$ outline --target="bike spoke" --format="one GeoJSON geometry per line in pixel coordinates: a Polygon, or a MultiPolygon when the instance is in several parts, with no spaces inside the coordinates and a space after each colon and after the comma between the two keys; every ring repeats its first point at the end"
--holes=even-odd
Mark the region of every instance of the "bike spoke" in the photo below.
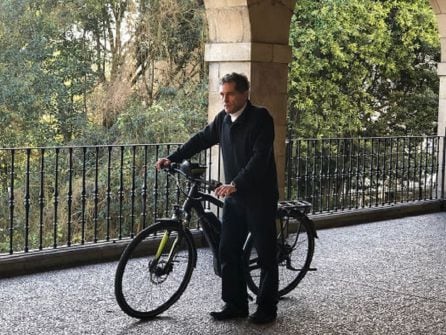
{"type": "Polygon", "coordinates": [[[142,318],[152,317],[162,312],[177,300],[186,287],[193,269],[192,264],[193,260],[191,243],[178,231],[172,230],[167,232],[154,229],[153,233],[147,234],[130,253],[126,254],[125,266],[122,272],[122,277],[118,286],[118,303],[121,299],[120,305],[129,315],[142,318]]]}
{"type": "MultiPolygon", "coordinates": [[[[308,230],[308,226],[300,222],[286,222],[286,226],[281,232],[277,241],[278,249],[279,286],[279,295],[284,295],[294,288],[300,281],[308,270],[312,255],[314,246],[314,242],[313,237],[308,230]]],[[[249,273],[248,282],[249,288],[257,294],[261,278],[261,273],[255,248],[251,242],[249,251],[248,268],[249,273]]]]}

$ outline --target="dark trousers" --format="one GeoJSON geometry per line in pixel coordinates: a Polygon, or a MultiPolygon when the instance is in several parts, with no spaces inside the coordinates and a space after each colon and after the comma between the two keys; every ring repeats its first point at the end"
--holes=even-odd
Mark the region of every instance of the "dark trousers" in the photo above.
{"type": "Polygon", "coordinates": [[[227,197],[224,202],[222,228],[219,253],[220,252],[222,283],[222,298],[224,302],[244,308],[248,305],[247,288],[244,273],[242,253],[245,240],[249,231],[253,234],[255,246],[257,250],[261,270],[260,289],[257,299],[258,307],[269,311],[276,311],[278,298],[278,268],[276,256],[276,230],[275,219],[277,206],[275,201],[255,200],[248,204],[242,199],[235,197],[227,197]]]}

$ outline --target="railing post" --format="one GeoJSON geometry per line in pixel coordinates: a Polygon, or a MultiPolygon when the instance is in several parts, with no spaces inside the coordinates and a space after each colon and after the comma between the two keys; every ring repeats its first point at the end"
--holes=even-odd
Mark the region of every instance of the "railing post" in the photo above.
{"type": "Polygon", "coordinates": [[[286,143],[286,154],[285,165],[286,181],[287,179],[286,186],[286,193],[285,191],[286,196],[286,200],[290,200],[291,198],[291,189],[292,191],[291,184],[293,170],[292,165],[293,164],[292,157],[292,147],[293,147],[292,143],[293,143],[291,139],[287,136],[286,143]]]}
{"type": "Polygon", "coordinates": [[[11,148],[11,158],[10,179],[10,183],[8,189],[8,195],[9,217],[9,254],[13,254],[13,248],[14,228],[14,217],[15,201],[15,197],[14,193],[15,191],[14,187],[15,173],[15,150],[11,148]]]}
{"type": "Polygon", "coordinates": [[[28,252],[29,250],[29,243],[30,235],[29,237],[30,229],[30,206],[31,208],[30,201],[30,160],[31,150],[29,147],[26,151],[26,156],[25,179],[25,195],[24,199],[25,217],[25,229],[24,244],[25,242],[24,248],[24,252],[28,252]]]}
{"type": "Polygon", "coordinates": [[[72,215],[73,193],[73,149],[71,146],[68,151],[68,183],[67,206],[67,246],[71,246],[72,242],[72,215]]]}
{"type": "Polygon", "coordinates": [[[45,150],[43,147],[40,152],[40,176],[39,205],[39,250],[43,250],[43,239],[44,223],[44,219],[45,197],[45,183],[44,185],[45,179],[45,150]]]}
{"type": "Polygon", "coordinates": [[[57,246],[58,240],[58,216],[59,194],[59,160],[59,156],[60,148],[56,148],[55,151],[55,159],[54,176],[54,180],[53,203],[53,248],[56,249],[58,245],[57,246]]]}
{"type": "Polygon", "coordinates": [[[81,182],[82,186],[81,197],[81,243],[83,246],[85,242],[86,228],[86,202],[87,198],[86,183],[86,172],[87,149],[86,147],[82,147],[82,170],[81,175],[82,173],[81,182]]]}
{"type": "Polygon", "coordinates": [[[124,153],[125,147],[121,145],[120,150],[120,162],[119,167],[120,165],[119,180],[119,188],[118,193],[119,205],[118,226],[119,224],[118,231],[118,240],[122,239],[123,221],[124,215],[123,217],[123,212],[124,190],[124,172],[123,174],[124,168],[124,153]]]}
{"type": "Polygon", "coordinates": [[[443,201],[443,205],[444,204],[445,198],[446,180],[445,176],[446,172],[446,131],[445,129],[445,133],[442,137],[442,143],[441,148],[443,149],[439,151],[443,154],[442,155],[441,159],[442,165],[440,171],[441,171],[440,176],[441,174],[441,192],[440,196],[443,201]]]}

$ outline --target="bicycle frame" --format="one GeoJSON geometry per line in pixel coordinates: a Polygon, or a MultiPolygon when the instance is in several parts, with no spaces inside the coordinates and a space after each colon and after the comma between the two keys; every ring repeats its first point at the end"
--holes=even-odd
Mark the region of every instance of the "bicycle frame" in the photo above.
{"type": "MultiPolygon", "coordinates": [[[[182,226],[184,231],[190,234],[189,227],[190,220],[193,209],[197,215],[206,240],[210,247],[214,256],[214,270],[217,275],[220,275],[219,259],[218,255],[219,233],[215,231],[214,227],[221,224],[213,212],[204,210],[203,202],[208,202],[220,208],[223,208],[223,201],[211,195],[200,191],[200,184],[205,184],[210,185],[210,183],[201,179],[186,178],[193,183],[187,194],[183,192],[186,196],[182,206],[175,205],[173,211],[173,219],[163,218],[157,220],[161,221],[169,221],[174,222],[182,226]]],[[[166,231],[160,241],[153,266],[156,266],[158,261],[165,250],[164,249],[170,236],[169,232],[166,231]]],[[[172,262],[175,254],[175,247],[181,242],[178,236],[168,252],[169,255],[165,267],[168,268],[172,262]]]]}
{"type": "MultiPolygon", "coordinates": [[[[176,172],[185,176],[192,184],[187,195],[184,191],[186,198],[181,209],[177,206],[174,207],[174,219],[182,226],[185,231],[189,231],[189,225],[192,209],[196,212],[205,238],[214,256],[214,271],[219,277],[221,274],[221,270],[218,250],[219,250],[220,231],[219,230],[221,223],[214,213],[210,211],[206,211],[202,202],[208,202],[222,209],[224,202],[210,194],[200,191],[200,185],[207,185],[215,189],[216,184],[213,181],[209,182],[205,180],[193,178],[185,174],[180,170],[175,169],[176,172]],[[184,222],[181,221],[184,217],[184,222]]],[[[282,242],[280,245],[284,246],[286,237],[290,232],[290,226],[288,222],[290,217],[299,218],[308,218],[300,210],[296,210],[294,205],[290,206],[288,202],[281,202],[282,207],[278,214],[278,218],[280,222],[278,239],[282,242]]],[[[300,202],[301,209],[305,212],[311,208],[311,204],[304,202],[300,202]]],[[[312,221],[310,220],[309,228],[312,232],[313,236],[317,238],[316,230],[312,221]]],[[[247,243],[251,238],[251,234],[249,231],[243,249],[245,250],[247,243]]],[[[171,260],[177,240],[172,247],[171,253],[168,263],[171,260]]],[[[300,231],[300,224],[297,225],[296,231],[300,231]]],[[[287,268],[293,268],[287,261],[287,268]]],[[[160,249],[163,243],[161,241],[160,249]]],[[[294,245],[289,247],[293,249],[294,245]]]]}
{"type": "Polygon", "coordinates": [[[214,273],[219,276],[221,275],[219,255],[219,247],[221,222],[213,212],[205,210],[203,202],[208,202],[222,209],[224,202],[209,194],[199,191],[199,185],[205,182],[201,180],[193,180],[192,185],[183,204],[182,210],[185,215],[186,221],[188,226],[191,215],[192,208],[194,210],[198,217],[200,225],[202,229],[204,237],[212,252],[214,261],[214,273]]]}

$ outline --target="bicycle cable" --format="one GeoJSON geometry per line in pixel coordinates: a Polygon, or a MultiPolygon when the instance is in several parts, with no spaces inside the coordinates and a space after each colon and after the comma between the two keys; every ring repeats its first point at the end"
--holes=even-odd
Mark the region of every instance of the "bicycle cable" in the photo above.
{"type": "MultiPolygon", "coordinates": [[[[180,184],[179,177],[178,173],[177,175],[173,177],[175,178],[177,187],[186,198],[196,201],[201,201],[204,199],[201,197],[195,198],[190,196],[187,192],[184,191],[180,184]]],[[[188,179],[192,182],[197,182],[197,180],[191,180],[190,178],[186,178],[188,179]]],[[[173,174],[169,172],[168,173],[173,176],[173,174]]],[[[178,170],[175,171],[179,172],[178,170]]]]}

